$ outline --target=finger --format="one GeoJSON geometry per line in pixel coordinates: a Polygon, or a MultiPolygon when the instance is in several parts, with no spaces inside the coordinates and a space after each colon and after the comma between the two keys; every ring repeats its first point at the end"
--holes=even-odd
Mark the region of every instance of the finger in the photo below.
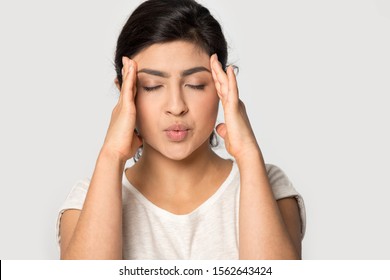
{"type": "Polygon", "coordinates": [[[214,71],[216,79],[220,85],[220,94],[224,97],[225,97],[228,91],[228,79],[226,73],[224,72],[220,63],[217,59],[215,59],[212,64],[212,68],[214,71]]]}
{"type": "Polygon", "coordinates": [[[221,87],[219,82],[218,81],[215,71],[212,69],[211,68],[212,72],[212,75],[215,86],[218,96],[221,99],[222,98],[221,93],[221,87]]]}
{"type": "Polygon", "coordinates": [[[118,103],[121,103],[123,99],[123,95],[124,91],[123,89],[126,84],[125,82],[127,75],[129,66],[128,63],[128,58],[124,56],[122,56],[122,67],[121,71],[122,77],[122,82],[120,86],[120,94],[119,98],[118,103]]]}
{"type": "Polygon", "coordinates": [[[133,100],[134,100],[137,93],[137,72],[138,67],[137,63],[133,60],[132,59],[133,67],[132,81],[133,85],[133,100]]]}
{"type": "Polygon", "coordinates": [[[135,76],[135,64],[133,61],[126,57],[124,57],[124,68],[123,66],[124,73],[121,91],[121,95],[124,100],[133,100],[134,98],[134,94],[135,76]]]}
{"type": "Polygon", "coordinates": [[[231,100],[237,102],[238,102],[239,98],[239,94],[237,84],[236,76],[234,72],[234,70],[232,66],[229,66],[227,70],[228,83],[229,93],[229,100],[231,100]]]}
{"type": "Polygon", "coordinates": [[[224,139],[225,139],[227,132],[226,124],[225,123],[221,123],[217,125],[216,130],[219,135],[224,139]]]}
{"type": "Polygon", "coordinates": [[[122,101],[123,97],[122,91],[126,69],[128,69],[127,62],[127,61],[126,57],[122,56],[122,67],[121,71],[122,79],[122,83],[121,83],[119,88],[120,90],[120,94],[118,102],[119,104],[122,101]]]}
{"type": "Polygon", "coordinates": [[[212,69],[214,72],[215,79],[216,81],[219,85],[219,91],[222,96],[225,96],[227,92],[228,88],[228,82],[226,74],[223,70],[221,65],[220,62],[216,59],[215,59],[212,66],[212,69]]]}
{"type": "Polygon", "coordinates": [[[211,72],[213,80],[214,83],[217,91],[218,96],[221,98],[220,95],[220,85],[217,78],[216,74],[213,68],[213,64],[216,59],[217,59],[217,55],[215,54],[213,54],[210,59],[211,72]]]}

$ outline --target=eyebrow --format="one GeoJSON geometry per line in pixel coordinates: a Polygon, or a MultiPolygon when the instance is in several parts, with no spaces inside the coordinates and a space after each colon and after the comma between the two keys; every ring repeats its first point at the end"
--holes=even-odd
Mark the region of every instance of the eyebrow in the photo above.
{"type": "MultiPolygon", "coordinates": [[[[152,69],[144,68],[140,70],[136,73],[144,73],[152,75],[161,77],[166,78],[171,77],[169,76],[171,75],[166,72],[161,71],[152,69]]],[[[182,71],[180,75],[181,77],[185,77],[193,74],[196,73],[204,71],[211,73],[207,68],[202,66],[197,66],[199,67],[195,67],[182,71]]]]}

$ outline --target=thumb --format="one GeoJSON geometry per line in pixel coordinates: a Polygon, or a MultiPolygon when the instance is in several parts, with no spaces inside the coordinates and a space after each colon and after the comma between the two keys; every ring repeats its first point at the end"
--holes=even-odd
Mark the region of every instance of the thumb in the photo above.
{"type": "Polygon", "coordinates": [[[216,130],[219,136],[220,136],[224,139],[225,139],[227,132],[226,125],[225,123],[221,123],[217,125],[216,130]]]}

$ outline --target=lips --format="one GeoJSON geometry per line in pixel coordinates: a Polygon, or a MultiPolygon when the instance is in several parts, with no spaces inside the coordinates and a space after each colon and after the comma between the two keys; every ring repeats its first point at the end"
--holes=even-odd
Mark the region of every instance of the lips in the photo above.
{"type": "Polygon", "coordinates": [[[187,136],[190,129],[189,127],[183,124],[174,124],[165,129],[164,131],[169,140],[173,141],[174,142],[179,142],[184,140],[187,136]]]}

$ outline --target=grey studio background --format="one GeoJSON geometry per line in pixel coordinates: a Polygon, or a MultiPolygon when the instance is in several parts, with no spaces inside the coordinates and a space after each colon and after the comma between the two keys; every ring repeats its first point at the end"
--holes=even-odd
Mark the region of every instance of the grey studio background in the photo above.
{"type": "MultiPolygon", "coordinates": [[[[390,0],[333,0],[319,1],[305,0],[243,1],[216,0],[202,1],[221,22],[230,46],[230,61],[240,67],[239,80],[240,93],[248,112],[266,161],[282,168],[305,199],[307,214],[307,230],[303,245],[303,259],[390,259],[389,195],[390,141],[389,121],[390,67],[390,0]]],[[[117,92],[113,82],[115,75],[112,62],[116,40],[122,26],[130,13],[141,1],[136,0],[96,1],[0,0],[0,121],[1,125],[0,166],[0,213],[1,219],[0,242],[0,259],[58,259],[59,255],[55,238],[55,225],[58,209],[77,180],[90,176],[107,128],[111,111],[117,100],[117,92]]]]}

